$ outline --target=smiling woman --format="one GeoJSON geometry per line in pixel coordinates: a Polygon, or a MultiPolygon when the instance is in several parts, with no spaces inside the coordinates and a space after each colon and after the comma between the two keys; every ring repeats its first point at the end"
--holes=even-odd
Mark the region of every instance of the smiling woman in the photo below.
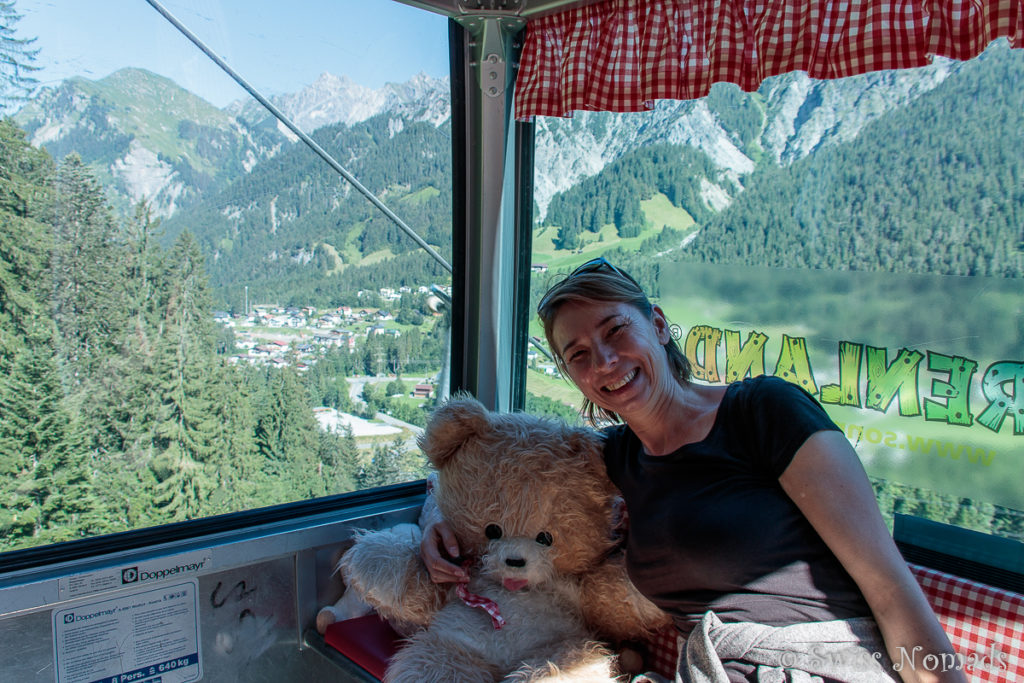
{"type": "Polygon", "coordinates": [[[634,279],[602,257],[583,264],[546,292],[538,306],[538,313],[557,365],[584,393],[583,411],[593,421],[597,415],[617,421],[619,411],[607,403],[622,397],[625,385],[638,377],[638,368],[619,365],[609,354],[617,355],[619,349],[650,336],[655,338],[646,340],[651,348],[660,347],[665,353],[653,353],[652,363],[667,363],[667,371],[650,369],[640,380],[652,381],[664,376],[673,376],[684,382],[690,380],[690,365],[670,333],[669,325],[660,307],[654,306],[634,279]],[[619,376],[599,378],[608,381],[587,391],[580,382],[588,382],[588,369],[599,371],[607,369],[593,366],[606,364],[619,376]],[[567,316],[558,316],[564,322],[556,327],[554,320],[562,305],[570,302],[584,305],[570,308],[567,316]],[[591,338],[572,336],[581,330],[593,330],[591,338]],[[586,320],[569,320],[568,316],[586,318],[586,320]],[[593,292],[602,292],[596,301],[593,292]]]}
{"type": "MultiPolygon", "coordinates": [[[[582,265],[546,291],[538,311],[557,361],[591,406],[589,412],[623,424],[605,427],[604,459],[608,475],[622,493],[629,518],[625,561],[635,587],[672,616],[688,647],[678,664],[682,678],[713,671],[732,680],[754,680],[759,667],[791,669],[842,680],[852,672],[872,671],[873,680],[897,679],[896,669],[880,652],[918,652],[921,658],[953,656],[952,647],[888,533],[857,455],[817,402],[795,384],[763,376],[719,387],[693,383],[680,353],[661,308],[652,305],[634,278],[602,258],[582,265]],[[842,643],[844,655],[825,661],[801,644],[810,632],[814,642],[842,643]],[[764,650],[731,651],[727,643],[752,636],[774,642],[764,650]]],[[[945,680],[965,681],[960,671],[949,671],[945,680]]]]}

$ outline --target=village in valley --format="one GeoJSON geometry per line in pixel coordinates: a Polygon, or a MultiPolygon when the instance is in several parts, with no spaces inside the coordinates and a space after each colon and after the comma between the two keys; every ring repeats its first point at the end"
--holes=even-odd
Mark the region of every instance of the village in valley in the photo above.
{"type": "MultiPolygon", "coordinates": [[[[301,307],[293,306],[283,307],[272,304],[251,304],[247,314],[233,314],[223,311],[213,311],[214,322],[233,330],[235,351],[228,360],[232,363],[247,363],[255,365],[292,366],[302,373],[325,351],[332,348],[343,348],[354,354],[361,344],[375,336],[400,338],[406,325],[399,324],[394,313],[403,295],[415,294],[424,298],[433,318],[442,318],[444,305],[438,293],[451,299],[451,286],[416,287],[382,288],[376,293],[382,302],[393,306],[355,306],[345,305],[324,309],[308,306],[301,307]]],[[[430,398],[432,386],[416,386],[412,392],[415,397],[430,398]]],[[[557,375],[552,364],[543,364],[539,369],[549,375],[557,375]]],[[[536,362],[537,353],[532,347],[529,351],[529,360],[536,362]]],[[[366,292],[360,291],[356,295],[362,299],[366,292]]],[[[422,331],[431,329],[425,322],[422,331]]]]}
{"type": "MultiPolygon", "coordinates": [[[[403,295],[416,294],[426,298],[434,317],[441,317],[440,300],[429,287],[421,286],[417,288],[403,287],[398,289],[382,288],[376,293],[381,301],[394,307],[344,305],[326,309],[293,306],[283,307],[272,304],[252,304],[246,314],[233,314],[223,311],[214,311],[213,316],[215,322],[234,331],[235,352],[229,360],[233,363],[248,363],[256,365],[293,366],[301,373],[325,351],[331,348],[343,348],[354,354],[360,343],[374,336],[398,338],[403,334],[403,325],[397,323],[395,312],[403,295]]],[[[434,287],[450,297],[450,287],[434,287]]],[[[362,299],[365,292],[361,291],[357,295],[362,299]]]]}
{"type": "MultiPolygon", "coordinates": [[[[372,292],[356,292],[357,301],[372,301],[374,305],[343,305],[327,308],[245,302],[245,313],[214,311],[213,318],[222,331],[229,363],[292,369],[304,374],[330,351],[337,350],[351,354],[364,353],[366,344],[378,337],[383,344],[395,343],[413,329],[427,335],[446,334],[446,308],[451,296],[451,286],[383,288],[372,292]],[[409,318],[409,301],[414,301],[413,325],[403,319],[400,311],[404,310],[409,318]]],[[[442,358],[435,358],[428,372],[398,373],[380,363],[366,372],[346,378],[349,396],[353,405],[366,407],[365,390],[369,388],[409,404],[422,407],[437,397],[443,373],[442,358]],[[390,393],[396,384],[402,387],[401,394],[390,393]]],[[[325,406],[314,408],[314,414],[323,430],[338,432],[350,429],[364,447],[385,437],[409,438],[419,431],[418,427],[385,412],[367,414],[366,419],[325,406]]],[[[530,347],[527,358],[531,368],[547,375],[558,376],[553,364],[543,362],[536,350],[530,347]]]]}
{"type": "MultiPolygon", "coordinates": [[[[445,315],[441,296],[450,297],[450,287],[435,286],[382,288],[375,292],[358,291],[356,299],[371,301],[378,305],[344,305],[324,309],[311,306],[285,306],[246,302],[246,312],[233,314],[225,311],[213,311],[213,320],[224,330],[230,330],[234,348],[228,350],[230,363],[277,367],[290,367],[303,374],[328,352],[336,348],[354,354],[375,337],[398,340],[412,327],[396,319],[404,295],[417,300],[428,313],[417,327],[427,334],[435,334],[437,321],[445,315]]],[[[314,408],[314,414],[323,430],[339,432],[349,428],[360,441],[418,432],[416,426],[379,413],[366,419],[327,407],[314,408]]],[[[348,378],[350,397],[354,402],[362,403],[364,386],[378,384],[388,386],[397,379],[405,386],[404,399],[421,404],[435,397],[440,367],[426,376],[399,377],[383,368],[377,368],[377,373],[348,378]]]]}

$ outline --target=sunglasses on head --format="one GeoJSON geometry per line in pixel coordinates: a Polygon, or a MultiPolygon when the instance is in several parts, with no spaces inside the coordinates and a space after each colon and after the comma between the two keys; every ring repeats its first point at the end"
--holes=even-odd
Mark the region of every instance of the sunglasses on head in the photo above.
{"type": "Polygon", "coordinates": [[[570,279],[581,274],[596,272],[602,269],[606,269],[627,280],[640,288],[640,286],[635,279],[628,274],[618,268],[602,256],[586,262],[574,269],[566,279],[570,279]]]}
{"type": "MultiPolygon", "coordinates": [[[[579,266],[563,279],[559,284],[563,284],[568,282],[580,275],[606,270],[614,274],[630,283],[637,288],[642,295],[644,290],[635,279],[625,272],[618,268],[602,256],[588,261],[579,266]]],[[[559,285],[555,285],[545,293],[538,306],[538,310],[543,309],[549,299],[554,293],[558,289],[559,285]]]]}

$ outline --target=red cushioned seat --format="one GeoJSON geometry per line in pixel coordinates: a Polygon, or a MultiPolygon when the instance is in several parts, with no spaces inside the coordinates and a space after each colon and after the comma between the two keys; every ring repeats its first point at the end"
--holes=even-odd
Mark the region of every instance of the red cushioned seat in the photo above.
{"type": "Polygon", "coordinates": [[[325,642],[336,649],[378,679],[382,679],[389,660],[396,650],[401,638],[386,621],[374,613],[361,617],[339,621],[328,626],[324,635],[325,642]]]}
{"type": "Polygon", "coordinates": [[[954,649],[963,659],[968,680],[974,683],[1015,683],[1024,680],[1024,595],[990,586],[932,569],[911,564],[910,569],[917,579],[951,641],[954,649]]]}
{"type": "MultiPolygon", "coordinates": [[[[949,637],[954,650],[960,656],[969,683],[1017,683],[1024,680],[1024,596],[932,569],[911,564],[910,569],[921,586],[939,621],[949,637]]],[[[653,670],[671,679],[675,672],[677,649],[674,627],[669,627],[651,642],[653,670]]]]}

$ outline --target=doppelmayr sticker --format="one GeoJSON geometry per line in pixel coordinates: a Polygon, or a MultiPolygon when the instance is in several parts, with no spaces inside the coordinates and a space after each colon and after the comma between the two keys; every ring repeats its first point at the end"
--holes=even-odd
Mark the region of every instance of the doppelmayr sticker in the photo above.
{"type": "Polygon", "coordinates": [[[205,570],[209,570],[212,563],[211,551],[198,551],[191,553],[187,553],[148,560],[60,578],[58,582],[59,598],[64,599],[79,597],[105,591],[149,585],[164,581],[186,579],[197,576],[205,570]]]}
{"type": "Polygon", "coordinates": [[[128,681],[143,683],[190,683],[203,678],[198,613],[198,580],[191,579],[187,581],[121,592],[117,597],[95,599],[53,612],[54,656],[57,683],[124,683],[128,681]]]}

